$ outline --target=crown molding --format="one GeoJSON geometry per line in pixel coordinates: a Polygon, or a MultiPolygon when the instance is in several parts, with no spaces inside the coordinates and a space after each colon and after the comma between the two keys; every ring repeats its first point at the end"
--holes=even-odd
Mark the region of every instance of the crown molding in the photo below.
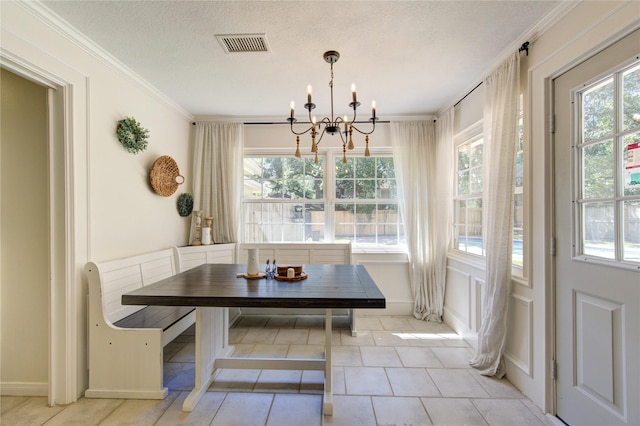
{"type": "Polygon", "coordinates": [[[114,71],[129,79],[188,120],[193,120],[193,115],[167,96],[162,92],[105,50],[87,37],[50,9],[45,5],[39,1],[16,1],[15,3],[29,13],[37,18],[87,53],[114,71]]]}

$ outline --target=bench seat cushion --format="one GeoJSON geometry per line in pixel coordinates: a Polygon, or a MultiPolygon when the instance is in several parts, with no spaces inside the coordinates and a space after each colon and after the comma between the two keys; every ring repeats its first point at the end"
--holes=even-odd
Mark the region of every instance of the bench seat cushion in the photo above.
{"type": "Polygon", "coordinates": [[[165,331],[181,319],[196,309],[193,307],[167,306],[148,306],[114,323],[115,326],[123,328],[159,328],[165,331]]]}

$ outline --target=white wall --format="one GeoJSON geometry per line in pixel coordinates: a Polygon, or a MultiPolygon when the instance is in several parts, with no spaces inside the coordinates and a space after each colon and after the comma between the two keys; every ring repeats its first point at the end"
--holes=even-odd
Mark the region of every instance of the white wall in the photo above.
{"type": "MultiPolygon", "coordinates": [[[[525,207],[530,239],[525,249],[525,261],[529,264],[522,277],[513,279],[506,356],[507,378],[545,412],[554,412],[553,382],[551,378],[551,361],[554,355],[553,324],[553,273],[550,249],[552,217],[551,169],[549,118],[550,80],[640,26],[640,4],[636,1],[621,2],[584,2],[568,4],[569,11],[540,33],[534,34],[528,57],[521,56],[525,88],[524,120],[525,134],[525,155],[528,160],[525,171],[528,183],[525,189],[528,193],[525,207]]],[[[477,342],[477,331],[480,325],[482,293],[485,276],[484,263],[450,254],[448,262],[447,288],[445,306],[445,321],[466,337],[474,346],[477,342]]],[[[466,123],[474,123],[473,117],[482,117],[482,104],[476,92],[456,107],[456,131],[463,131],[466,123]]]]}
{"type": "Polygon", "coordinates": [[[0,226],[1,267],[0,286],[0,383],[19,389],[29,394],[46,395],[48,379],[48,274],[49,270],[48,227],[47,118],[47,89],[2,69],[0,76],[1,95],[0,104],[2,126],[0,138],[0,197],[1,201],[0,226]]]}
{"type": "Polygon", "coordinates": [[[188,221],[177,214],[175,201],[180,192],[191,192],[189,141],[191,116],[165,99],[151,88],[137,82],[114,62],[108,65],[86,49],[71,34],[65,35],[51,25],[57,21],[40,10],[40,6],[23,3],[2,2],[2,60],[10,67],[39,76],[60,86],[71,105],[71,115],[67,118],[65,138],[68,169],[67,201],[69,228],[67,232],[70,270],[66,282],[60,282],[54,291],[60,293],[60,308],[69,318],[63,316],[58,325],[61,339],[70,339],[62,344],[71,348],[59,362],[72,371],[58,371],[65,385],[59,402],[71,402],[83,392],[87,382],[86,357],[86,281],[81,272],[83,265],[89,260],[101,261],[150,251],[169,246],[186,244],[188,221]],[[162,197],[153,193],[148,182],[148,172],[154,160],[161,155],[173,156],[187,180],[172,197],[162,197]],[[137,155],[128,154],[115,137],[116,122],[126,116],[133,116],[150,130],[149,149],[137,155]],[[47,23],[37,17],[46,17],[47,23]]]}

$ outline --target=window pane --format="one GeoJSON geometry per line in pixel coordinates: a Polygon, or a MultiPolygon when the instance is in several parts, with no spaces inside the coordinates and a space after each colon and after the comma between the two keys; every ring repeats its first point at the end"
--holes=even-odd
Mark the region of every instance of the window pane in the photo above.
{"type": "Polygon", "coordinates": [[[482,167],[474,167],[469,170],[469,193],[473,194],[482,193],[483,187],[483,174],[482,167]]]}
{"type": "Polygon", "coordinates": [[[463,226],[466,222],[466,201],[464,200],[456,200],[454,203],[454,223],[457,224],[463,224],[463,226]]]}
{"type": "Polygon", "coordinates": [[[623,230],[624,236],[623,259],[627,261],[631,261],[640,262],[640,200],[634,201],[625,201],[623,205],[623,230]]]}
{"type": "Polygon", "coordinates": [[[345,179],[337,179],[336,182],[336,198],[341,199],[354,198],[354,180],[350,179],[349,180],[345,179]]]}
{"type": "Polygon", "coordinates": [[[469,193],[469,173],[468,169],[463,171],[458,171],[457,188],[457,194],[460,195],[464,195],[469,193]]]}
{"type": "Polygon", "coordinates": [[[630,130],[640,126],[640,63],[633,68],[627,71],[623,75],[623,130],[630,130]]]}
{"type": "Polygon", "coordinates": [[[244,158],[244,174],[245,178],[256,179],[260,179],[262,176],[262,158],[244,158]]]}
{"type": "Polygon", "coordinates": [[[623,170],[624,194],[626,196],[635,196],[640,195],[640,132],[627,135],[623,138],[623,152],[622,163],[624,171],[623,170]]]}
{"type": "Polygon", "coordinates": [[[355,204],[335,204],[335,237],[336,241],[353,241],[355,236],[354,230],[355,216],[355,204]]]}
{"type": "Polygon", "coordinates": [[[607,198],[615,196],[614,177],[614,167],[613,140],[609,140],[602,142],[587,146],[582,149],[583,173],[583,198],[607,198]]]}
{"type": "Polygon", "coordinates": [[[583,254],[611,259],[615,259],[615,239],[614,216],[614,205],[611,201],[601,203],[586,203],[582,205],[583,212],[582,216],[583,230],[583,254]]]}
{"type": "Polygon", "coordinates": [[[461,171],[465,170],[469,168],[469,144],[465,144],[457,147],[457,160],[458,158],[457,164],[458,166],[456,170],[461,171]]]}
{"type": "Polygon", "coordinates": [[[475,141],[471,144],[470,155],[470,167],[482,167],[483,161],[483,140],[482,139],[475,141]]]}
{"type": "Polygon", "coordinates": [[[243,192],[244,198],[262,198],[262,181],[259,179],[244,178],[244,190],[243,192]]]}
{"type": "Polygon", "coordinates": [[[395,179],[378,179],[377,198],[380,199],[397,199],[397,184],[395,179]]]}
{"type": "Polygon", "coordinates": [[[356,160],[356,164],[355,177],[358,178],[375,178],[376,169],[375,162],[375,157],[359,157],[354,160],[356,160]]]}
{"type": "Polygon", "coordinates": [[[355,194],[356,198],[361,199],[374,199],[376,192],[375,179],[360,179],[356,181],[356,190],[355,194]]]}
{"type": "Polygon", "coordinates": [[[342,163],[342,158],[336,158],[335,161],[336,179],[353,178],[354,176],[354,158],[347,158],[347,163],[342,163]]]}
{"type": "Polygon", "coordinates": [[[609,78],[598,85],[588,90],[582,94],[582,141],[585,142],[602,138],[612,134],[614,129],[614,89],[613,78],[609,78]]]}
{"type": "Polygon", "coordinates": [[[315,204],[305,204],[305,241],[321,242],[325,241],[324,228],[325,209],[323,203],[319,203],[315,204]]]}
{"type": "Polygon", "coordinates": [[[263,165],[263,177],[267,179],[279,179],[283,178],[283,161],[285,158],[274,157],[276,158],[264,158],[263,165]]]}
{"type": "Polygon", "coordinates": [[[378,157],[376,165],[377,169],[377,178],[388,178],[392,179],[395,178],[395,170],[393,161],[393,157],[378,157]]]}
{"type": "Polygon", "coordinates": [[[516,193],[514,196],[514,223],[513,236],[512,259],[512,264],[518,266],[523,266],[523,246],[524,224],[523,195],[522,193],[516,193]]]}
{"type": "Polygon", "coordinates": [[[324,161],[324,157],[318,157],[318,164],[315,164],[315,159],[309,158],[305,158],[305,175],[310,176],[314,178],[318,178],[323,179],[324,161]]]}
{"type": "Polygon", "coordinates": [[[284,198],[285,189],[282,180],[268,180],[263,182],[263,198],[276,199],[280,199],[284,198]]]}
{"type": "Polygon", "coordinates": [[[263,234],[261,230],[261,225],[257,224],[244,224],[244,241],[251,242],[265,242],[263,234]]]}
{"type": "Polygon", "coordinates": [[[248,224],[252,224],[261,223],[262,219],[262,203],[245,203],[243,211],[244,211],[244,222],[248,224]]]}
{"type": "Polygon", "coordinates": [[[398,209],[396,204],[382,204],[378,206],[377,215],[377,244],[382,245],[399,245],[398,224],[399,219],[398,214],[398,209]]]}
{"type": "Polygon", "coordinates": [[[524,158],[523,151],[519,150],[516,155],[515,174],[515,187],[518,188],[523,187],[524,181],[524,158]]]}

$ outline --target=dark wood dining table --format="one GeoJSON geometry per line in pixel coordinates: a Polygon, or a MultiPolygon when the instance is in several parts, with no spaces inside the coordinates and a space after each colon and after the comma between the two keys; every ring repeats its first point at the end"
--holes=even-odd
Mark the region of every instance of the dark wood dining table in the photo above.
{"type": "Polygon", "coordinates": [[[385,309],[385,297],[367,271],[362,265],[303,265],[306,279],[290,281],[245,278],[246,264],[204,264],[192,269],[122,295],[122,304],[134,305],[191,306],[196,307],[196,344],[195,387],[185,400],[183,406],[183,411],[191,411],[215,379],[219,369],[324,370],[325,379],[324,386],[323,415],[332,415],[333,409],[331,345],[332,325],[332,309],[342,308],[355,309],[385,309]],[[325,359],[295,359],[251,358],[231,357],[234,348],[228,343],[229,307],[308,308],[325,308],[325,359]]]}

